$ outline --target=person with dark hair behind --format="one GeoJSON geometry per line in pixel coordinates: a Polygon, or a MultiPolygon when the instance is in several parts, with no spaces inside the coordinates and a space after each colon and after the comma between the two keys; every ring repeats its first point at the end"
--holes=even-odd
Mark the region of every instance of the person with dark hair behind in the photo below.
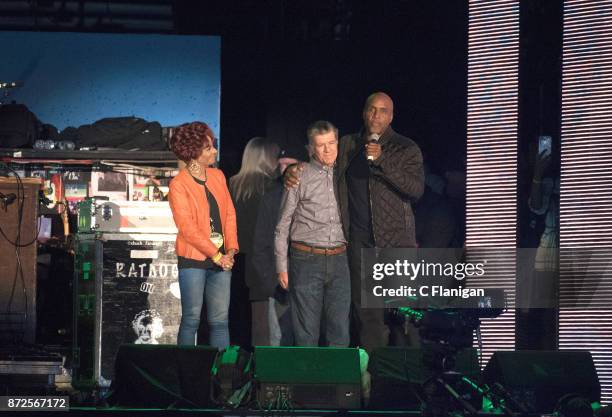
{"type": "Polygon", "coordinates": [[[445,182],[441,177],[435,174],[424,163],[425,179],[425,183],[424,192],[420,199],[414,204],[416,236],[417,243],[420,248],[439,248],[460,247],[463,243],[457,239],[457,221],[451,204],[445,194],[445,182]]]}
{"type": "Polygon", "coordinates": [[[239,250],[235,210],[227,186],[226,179],[222,171],[211,167],[216,161],[217,152],[213,133],[205,123],[194,122],[181,125],[175,131],[170,142],[170,147],[177,157],[187,164],[170,183],[169,202],[178,231],[176,240],[182,313],[178,336],[178,345],[195,345],[201,311],[205,296],[209,331],[209,345],[222,349],[229,345],[228,315],[230,298],[231,272],[234,262],[234,256],[239,250]]]}
{"type": "Polygon", "coordinates": [[[560,191],[560,177],[557,171],[557,165],[551,166],[552,156],[549,150],[538,154],[534,163],[534,167],[528,206],[539,222],[543,223],[543,228],[535,254],[533,273],[528,290],[528,309],[523,314],[529,324],[526,330],[527,342],[532,349],[551,350],[557,349],[558,311],[559,287],[559,237],[560,215],[559,207],[560,191]]]}

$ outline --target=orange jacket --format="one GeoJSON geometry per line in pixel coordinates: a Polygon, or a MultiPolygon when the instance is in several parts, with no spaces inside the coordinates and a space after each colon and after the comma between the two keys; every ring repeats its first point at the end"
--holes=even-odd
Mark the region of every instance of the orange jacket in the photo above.
{"type": "MultiPolygon", "coordinates": [[[[204,260],[215,255],[219,251],[209,238],[210,234],[210,224],[209,205],[203,187],[197,183],[186,169],[182,169],[176,177],[170,182],[169,191],[169,202],[178,231],[176,242],[176,254],[189,259],[204,260]]],[[[207,179],[206,186],[218,203],[224,238],[224,244],[225,252],[231,249],[239,250],[238,243],[235,209],[227,187],[226,178],[221,170],[213,168],[206,168],[207,179]]]]}

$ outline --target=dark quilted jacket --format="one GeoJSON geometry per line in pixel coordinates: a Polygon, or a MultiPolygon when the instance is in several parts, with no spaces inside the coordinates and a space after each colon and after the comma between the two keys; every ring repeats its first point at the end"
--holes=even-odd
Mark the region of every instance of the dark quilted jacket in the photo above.
{"type": "MultiPolygon", "coordinates": [[[[379,141],[382,147],[382,155],[372,163],[370,180],[369,180],[373,230],[376,247],[416,247],[414,215],[412,210],[411,203],[419,199],[424,190],[424,177],[422,155],[418,145],[410,139],[396,133],[389,126],[379,141]]],[[[341,137],[337,162],[338,174],[338,189],[339,201],[345,233],[348,235],[350,221],[349,216],[346,171],[350,163],[364,145],[361,132],[341,137]]]]}

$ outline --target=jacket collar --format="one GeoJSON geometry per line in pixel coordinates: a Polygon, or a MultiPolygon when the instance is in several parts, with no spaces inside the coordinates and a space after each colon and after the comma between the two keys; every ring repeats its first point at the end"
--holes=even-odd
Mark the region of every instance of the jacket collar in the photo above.
{"type": "Polygon", "coordinates": [[[195,186],[200,187],[200,186],[195,180],[187,168],[182,168],[179,172],[176,178],[179,178],[181,182],[183,182],[187,184],[195,186]]]}

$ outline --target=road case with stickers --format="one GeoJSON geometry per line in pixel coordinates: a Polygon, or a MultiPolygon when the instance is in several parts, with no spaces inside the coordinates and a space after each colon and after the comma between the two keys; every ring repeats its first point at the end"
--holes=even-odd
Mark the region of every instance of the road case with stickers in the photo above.
{"type": "Polygon", "coordinates": [[[78,203],[78,233],[104,232],[135,233],[167,233],[176,234],[177,232],[170,207],[168,202],[124,201],[112,201],[90,198],[78,203]]]}
{"type": "Polygon", "coordinates": [[[120,345],[125,343],[146,344],[175,344],[181,317],[177,261],[175,251],[175,234],[79,233],[75,241],[74,314],[73,360],[74,380],[86,385],[92,384],[102,387],[108,387],[113,377],[115,358],[120,345]]]}

